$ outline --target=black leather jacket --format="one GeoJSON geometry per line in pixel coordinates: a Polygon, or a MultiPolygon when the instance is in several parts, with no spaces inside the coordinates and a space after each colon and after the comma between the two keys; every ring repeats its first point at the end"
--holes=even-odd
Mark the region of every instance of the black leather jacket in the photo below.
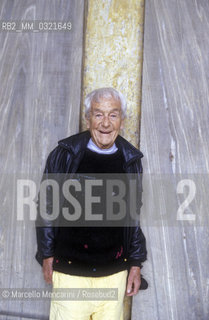
{"type": "MultiPolygon", "coordinates": [[[[85,151],[87,145],[90,138],[90,131],[86,131],[81,133],[71,136],[58,142],[58,146],[49,154],[44,172],[44,174],[57,173],[75,173],[78,168],[85,151]]],[[[127,257],[129,266],[141,266],[141,263],[146,260],[146,243],[145,238],[139,225],[137,226],[124,228],[124,255],[127,257]]],[[[118,136],[115,141],[116,145],[122,152],[125,160],[124,169],[126,173],[138,173],[140,178],[142,177],[142,170],[141,159],[144,155],[126,140],[120,136],[118,136]]],[[[46,258],[54,256],[54,249],[56,238],[56,228],[46,224],[46,227],[36,227],[38,250],[36,256],[37,261],[42,264],[44,258],[46,258]]],[[[138,198],[141,199],[141,191],[138,198]]]]}

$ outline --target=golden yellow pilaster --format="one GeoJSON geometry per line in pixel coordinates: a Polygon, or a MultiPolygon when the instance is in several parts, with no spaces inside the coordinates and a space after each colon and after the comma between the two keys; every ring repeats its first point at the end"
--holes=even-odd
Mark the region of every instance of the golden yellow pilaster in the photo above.
{"type": "MultiPolygon", "coordinates": [[[[85,0],[86,6],[86,18],[85,35],[83,79],[83,92],[82,103],[87,93],[97,88],[104,87],[113,87],[123,93],[127,100],[127,116],[124,128],[121,134],[137,148],[139,144],[140,114],[141,88],[142,63],[143,55],[143,36],[144,14],[144,0],[85,0]]],[[[131,299],[126,297],[124,303],[124,320],[131,320],[131,299]]],[[[83,107],[81,123],[82,125],[82,130],[86,130],[84,112],[83,107]]]]}
{"type": "MultiPolygon", "coordinates": [[[[127,117],[123,131],[121,134],[134,145],[138,147],[139,139],[140,117],[141,83],[143,48],[143,34],[144,12],[144,0],[87,0],[86,18],[84,60],[83,81],[83,99],[91,91],[100,87],[113,87],[119,90],[125,95],[128,104],[127,117]]],[[[84,113],[82,116],[82,129],[85,129],[84,113]]]]}

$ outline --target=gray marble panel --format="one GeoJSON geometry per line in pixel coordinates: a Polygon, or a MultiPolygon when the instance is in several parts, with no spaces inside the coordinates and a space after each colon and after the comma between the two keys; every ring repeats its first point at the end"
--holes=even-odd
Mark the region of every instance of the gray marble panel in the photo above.
{"type": "MultiPolygon", "coordinates": [[[[175,174],[203,174],[203,181],[195,195],[197,203],[201,197],[200,205],[194,213],[205,217],[205,225],[189,221],[176,221],[175,225],[168,226],[163,218],[167,214],[165,205],[168,199],[162,185],[158,185],[161,190],[160,198],[161,204],[158,226],[154,226],[146,216],[155,216],[155,204],[144,206],[148,209],[152,207],[151,211],[142,210],[142,223],[147,240],[148,252],[148,260],[144,265],[142,272],[149,282],[148,290],[141,292],[133,299],[132,320],[145,320],[149,319],[156,320],[209,320],[209,274],[208,270],[209,260],[209,229],[207,203],[208,186],[209,160],[209,133],[208,129],[209,111],[209,97],[208,93],[209,83],[208,73],[209,61],[209,2],[202,0],[198,1],[194,0],[158,0],[152,1],[146,0],[145,19],[142,111],[141,130],[141,144],[140,148],[144,154],[143,163],[145,173],[168,174],[176,191],[178,181],[175,174]]],[[[144,196],[144,202],[152,201],[152,183],[144,196]]]]}
{"type": "MultiPolygon", "coordinates": [[[[56,146],[58,140],[79,131],[83,42],[83,26],[84,4],[83,0],[35,0],[2,0],[0,4],[0,21],[15,22],[31,20],[42,21],[71,22],[73,28],[69,31],[41,32],[14,32],[2,30],[0,34],[1,49],[0,54],[1,63],[0,68],[0,133],[1,137],[0,158],[0,188],[1,200],[0,223],[0,288],[11,288],[24,287],[31,288],[48,287],[44,284],[40,265],[35,261],[36,243],[34,225],[25,220],[17,225],[16,186],[16,180],[20,173],[26,178],[32,179],[35,183],[39,183],[48,153],[56,146]]],[[[18,301],[0,301],[0,312],[2,320],[7,318],[4,314],[11,312],[7,319],[12,318],[13,313],[29,316],[40,319],[48,315],[49,303],[45,301],[38,302],[18,301]]]]}

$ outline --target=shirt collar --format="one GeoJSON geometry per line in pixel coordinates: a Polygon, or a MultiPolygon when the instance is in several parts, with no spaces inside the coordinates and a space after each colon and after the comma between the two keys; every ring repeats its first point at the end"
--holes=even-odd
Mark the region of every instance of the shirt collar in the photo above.
{"type": "Polygon", "coordinates": [[[97,146],[93,141],[91,137],[87,145],[87,148],[94,152],[101,154],[111,154],[115,153],[118,149],[116,145],[115,144],[114,142],[113,146],[107,149],[102,149],[97,146]]]}

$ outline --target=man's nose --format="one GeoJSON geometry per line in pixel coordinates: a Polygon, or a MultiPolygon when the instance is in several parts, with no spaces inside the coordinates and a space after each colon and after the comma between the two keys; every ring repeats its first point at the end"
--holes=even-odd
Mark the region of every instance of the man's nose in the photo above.
{"type": "Polygon", "coordinates": [[[102,124],[104,127],[108,127],[110,125],[110,121],[108,116],[104,116],[103,119],[102,124]]]}

